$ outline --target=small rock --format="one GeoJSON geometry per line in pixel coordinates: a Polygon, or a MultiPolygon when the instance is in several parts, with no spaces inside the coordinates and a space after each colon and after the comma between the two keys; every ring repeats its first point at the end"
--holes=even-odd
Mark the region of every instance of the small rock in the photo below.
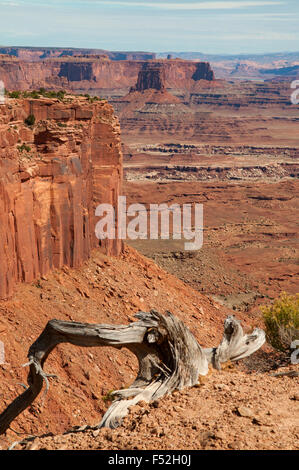
{"type": "Polygon", "coordinates": [[[158,435],[159,433],[159,429],[156,425],[155,427],[151,429],[151,434],[153,434],[158,435]]]}
{"type": "Polygon", "coordinates": [[[38,449],[39,445],[39,440],[37,439],[36,438],[33,442],[28,445],[27,444],[26,450],[30,450],[33,451],[38,449]]]}
{"type": "Polygon", "coordinates": [[[260,426],[269,426],[269,427],[273,426],[273,422],[268,418],[264,416],[255,416],[252,421],[253,424],[260,426]]]}
{"type": "Polygon", "coordinates": [[[237,408],[237,412],[239,415],[240,416],[245,417],[249,417],[250,419],[254,415],[252,410],[246,407],[242,406],[241,406],[237,408]]]}
{"type": "Polygon", "coordinates": [[[291,397],[290,398],[290,399],[295,401],[299,401],[299,394],[297,393],[295,394],[291,397]]]}
{"type": "Polygon", "coordinates": [[[224,432],[222,431],[216,431],[214,437],[216,438],[214,439],[222,440],[224,441],[226,437],[224,432]]]}
{"type": "Polygon", "coordinates": [[[215,388],[219,390],[227,391],[230,390],[229,386],[225,384],[219,383],[221,384],[215,384],[215,388]]]}

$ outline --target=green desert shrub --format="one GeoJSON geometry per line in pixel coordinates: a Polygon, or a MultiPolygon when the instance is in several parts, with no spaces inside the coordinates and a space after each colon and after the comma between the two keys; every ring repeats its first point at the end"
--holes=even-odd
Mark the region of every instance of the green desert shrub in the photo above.
{"type": "Polygon", "coordinates": [[[63,100],[65,96],[66,92],[62,90],[61,90],[57,92],[57,97],[59,100],[63,100]]]}
{"type": "Polygon", "coordinates": [[[33,126],[35,124],[35,120],[36,120],[34,115],[32,114],[30,114],[24,121],[26,125],[31,126],[33,126]]]}
{"type": "Polygon", "coordinates": [[[34,90],[30,92],[29,91],[29,96],[27,96],[33,99],[39,99],[40,97],[40,95],[38,91],[34,90]]]}
{"type": "Polygon", "coordinates": [[[266,330],[267,340],[274,348],[285,352],[289,350],[292,341],[299,340],[299,294],[293,295],[289,295],[284,292],[270,305],[265,305],[261,307],[266,330]]]}
{"type": "Polygon", "coordinates": [[[19,99],[21,96],[21,92],[19,91],[11,91],[13,92],[9,92],[8,96],[11,98],[19,99]]]}
{"type": "Polygon", "coordinates": [[[65,96],[66,92],[67,91],[62,90],[58,91],[48,90],[48,91],[44,88],[43,87],[39,89],[38,94],[44,97],[49,98],[58,98],[59,100],[63,100],[65,96]]]}
{"type": "Polygon", "coordinates": [[[25,152],[29,153],[31,151],[31,147],[27,145],[24,142],[23,144],[17,147],[20,153],[21,152],[25,152]]]}

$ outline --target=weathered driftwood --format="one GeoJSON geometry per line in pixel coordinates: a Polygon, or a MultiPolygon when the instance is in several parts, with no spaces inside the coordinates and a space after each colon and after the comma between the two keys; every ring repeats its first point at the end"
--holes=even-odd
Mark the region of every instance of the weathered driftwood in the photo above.
{"type": "Polygon", "coordinates": [[[141,401],[152,402],[171,392],[196,385],[200,376],[207,375],[209,364],[217,369],[221,369],[221,364],[229,360],[238,360],[250,355],[262,346],[265,340],[264,330],[255,329],[251,335],[244,335],[240,322],[231,315],[225,320],[223,339],[218,347],[205,349],[201,347],[185,324],[168,311],[165,316],[153,310],[148,313],[140,312],[136,315],[137,321],[127,325],[88,324],[55,320],[49,322],[40,336],[31,346],[28,353],[29,363],[28,388],[9,405],[0,416],[0,434],[4,433],[9,427],[13,420],[32,403],[42,390],[44,380],[48,389],[48,374],[44,373],[43,366],[50,352],[60,343],[70,343],[81,347],[110,346],[120,349],[126,347],[137,356],[139,363],[139,372],[133,384],[128,389],[113,391],[114,400],[98,427],[116,428],[128,412],[129,407],[141,401]]]}

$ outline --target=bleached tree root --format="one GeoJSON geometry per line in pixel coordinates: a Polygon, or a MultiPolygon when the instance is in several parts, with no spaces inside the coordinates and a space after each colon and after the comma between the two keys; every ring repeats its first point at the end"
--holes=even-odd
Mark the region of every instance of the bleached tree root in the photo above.
{"type": "Polygon", "coordinates": [[[31,346],[28,353],[29,363],[28,388],[5,409],[0,416],[0,434],[4,433],[9,427],[13,420],[30,405],[40,393],[45,382],[47,388],[49,375],[44,372],[43,365],[51,352],[59,343],[69,343],[82,347],[111,346],[119,349],[125,347],[131,351],[137,356],[139,363],[139,372],[134,382],[128,389],[113,391],[114,400],[98,426],[114,428],[120,425],[123,417],[128,413],[129,407],[141,401],[152,402],[176,390],[197,385],[200,376],[206,375],[210,364],[217,369],[221,369],[221,363],[238,360],[250,355],[260,348],[265,341],[265,334],[263,330],[255,329],[251,335],[245,335],[239,321],[234,316],[230,316],[225,320],[223,339],[218,347],[205,349],[201,347],[184,323],[169,312],[163,315],[153,310],[148,313],[140,312],[136,315],[137,321],[127,325],[90,324],[52,320],[47,325],[39,337],[31,346]]]}

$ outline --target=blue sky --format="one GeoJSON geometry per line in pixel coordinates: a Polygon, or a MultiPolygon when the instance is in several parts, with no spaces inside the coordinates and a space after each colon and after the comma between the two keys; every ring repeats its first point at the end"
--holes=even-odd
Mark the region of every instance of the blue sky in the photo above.
{"type": "Polygon", "coordinates": [[[98,48],[113,50],[138,50],[162,52],[167,51],[198,51],[206,53],[232,54],[247,53],[264,53],[286,51],[299,51],[299,0],[168,0],[46,0],[0,0],[0,45],[75,47],[98,48]]]}

